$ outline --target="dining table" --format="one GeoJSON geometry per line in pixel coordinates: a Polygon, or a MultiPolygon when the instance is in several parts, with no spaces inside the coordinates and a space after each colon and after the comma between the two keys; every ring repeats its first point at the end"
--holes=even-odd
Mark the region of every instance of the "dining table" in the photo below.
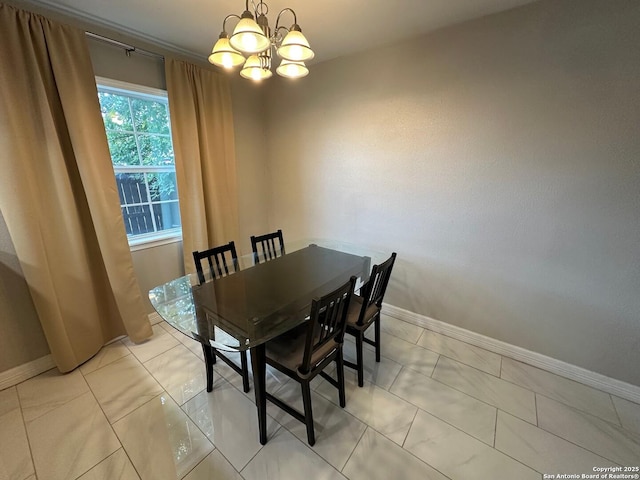
{"type": "Polygon", "coordinates": [[[266,390],[266,343],[307,321],[312,300],[333,290],[346,282],[352,276],[357,276],[359,285],[367,281],[371,266],[371,257],[314,244],[310,244],[270,260],[261,262],[252,255],[241,258],[239,263],[248,265],[231,274],[218,278],[212,278],[200,284],[195,274],[186,275],[149,290],[150,302],[161,318],[183,334],[196,340],[203,345],[207,375],[207,391],[212,392],[213,364],[215,360],[213,348],[229,352],[250,350],[255,399],[259,429],[259,442],[264,445],[267,441],[267,425],[266,402],[275,397],[266,390]]]}

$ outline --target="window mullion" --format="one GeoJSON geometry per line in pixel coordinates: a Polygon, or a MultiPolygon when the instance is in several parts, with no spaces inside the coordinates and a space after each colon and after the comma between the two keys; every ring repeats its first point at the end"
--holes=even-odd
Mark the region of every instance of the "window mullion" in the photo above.
{"type": "MultiPolygon", "coordinates": [[[[139,136],[136,125],[136,123],[132,106],[131,98],[128,96],[128,104],[132,121],[132,127],[136,144],[137,154],[138,154],[139,164],[142,168],[143,163],[140,145],[139,136]]],[[[153,205],[151,201],[151,196],[148,179],[147,173],[143,173],[145,188],[147,195],[147,205],[149,208],[153,230],[154,232],[158,232],[153,205]]]]}

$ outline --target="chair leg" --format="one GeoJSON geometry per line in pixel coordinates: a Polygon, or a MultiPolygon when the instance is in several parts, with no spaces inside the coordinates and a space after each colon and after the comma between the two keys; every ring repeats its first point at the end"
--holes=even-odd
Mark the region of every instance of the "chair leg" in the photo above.
{"type": "Polygon", "coordinates": [[[358,386],[363,387],[364,374],[364,370],[363,363],[364,365],[363,356],[363,333],[360,331],[356,337],[357,368],[358,386]]]}
{"type": "Polygon", "coordinates": [[[206,371],[207,383],[206,392],[212,392],[213,376],[213,365],[215,362],[215,354],[212,347],[202,344],[203,351],[204,355],[205,365],[206,371]]]}
{"type": "Polygon", "coordinates": [[[380,329],[380,315],[377,315],[377,316],[374,322],[375,344],[375,348],[376,362],[380,363],[381,359],[381,352],[380,329]]]}
{"type": "Polygon", "coordinates": [[[243,383],[243,389],[245,393],[249,392],[250,388],[249,381],[249,373],[248,369],[247,352],[245,351],[240,352],[241,364],[243,383]]]}
{"type": "Polygon", "coordinates": [[[338,385],[339,399],[340,407],[344,408],[346,404],[345,388],[344,371],[344,364],[342,352],[341,348],[336,358],[336,368],[338,385]]]}
{"type": "Polygon", "coordinates": [[[315,444],[315,440],[313,418],[311,400],[311,391],[309,382],[302,382],[301,384],[303,400],[305,421],[307,432],[308,442],[311,447],[315,444]]]}

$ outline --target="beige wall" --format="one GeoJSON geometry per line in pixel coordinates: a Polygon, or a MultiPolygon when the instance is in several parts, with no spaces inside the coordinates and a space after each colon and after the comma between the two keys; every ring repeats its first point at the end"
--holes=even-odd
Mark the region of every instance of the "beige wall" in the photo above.
{"type": "Polygon", "coordinates": [[[236,146],[239,220],[240,224],[239,232],[240,238],[235,239],[239,254],[247,254],[251,252],[250,236],[264,233],[268,231],[268,190],[270,186],[266,180],[267,170],[267,154],[266,147],[264,85],[257,85],[237,76],[232,82],[232,97],[236,146]]]}
{"type": "Polygon", "coordinates": [[[273,81],[268,100],[269,123],[270,227],[282,227],[289,237],[328,237],[398,252],[399,258],[386,300],[392,304],[637,385],[640,381],[640,115],[640,1],[547,1],[473,21],[364,55],[346,57],[312,66],[310,75],[300,82],[273,81]]]}

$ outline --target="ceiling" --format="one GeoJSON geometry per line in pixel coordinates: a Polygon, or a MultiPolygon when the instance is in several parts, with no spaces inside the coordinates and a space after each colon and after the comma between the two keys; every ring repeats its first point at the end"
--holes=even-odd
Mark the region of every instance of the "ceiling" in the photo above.
{"type": "MultiPolygon", "coordinates": [[[[266,2],[270,10],[268,17],[270,26],[274,26],[278,12],[287,6],[295,10],[298,22],[316,54],[315,62],[326,60],[417,36],[439,28],[527,4],[534,0],[290,0],[271,0],[266,2]]],[[[31,2],[56,11],[80,17],[87,21],[105,26],[192,56],[207,57],[220,32],[224,17],[230,13],[241,14],[245,6],[245,0],[31,0],[31,2]]],[[[293,23],[292,15],[285,13],[282,18],[284,25],[288,27],[293,23]]],[[[230,20],[231,29],[236,24],[230,20]]]]}

